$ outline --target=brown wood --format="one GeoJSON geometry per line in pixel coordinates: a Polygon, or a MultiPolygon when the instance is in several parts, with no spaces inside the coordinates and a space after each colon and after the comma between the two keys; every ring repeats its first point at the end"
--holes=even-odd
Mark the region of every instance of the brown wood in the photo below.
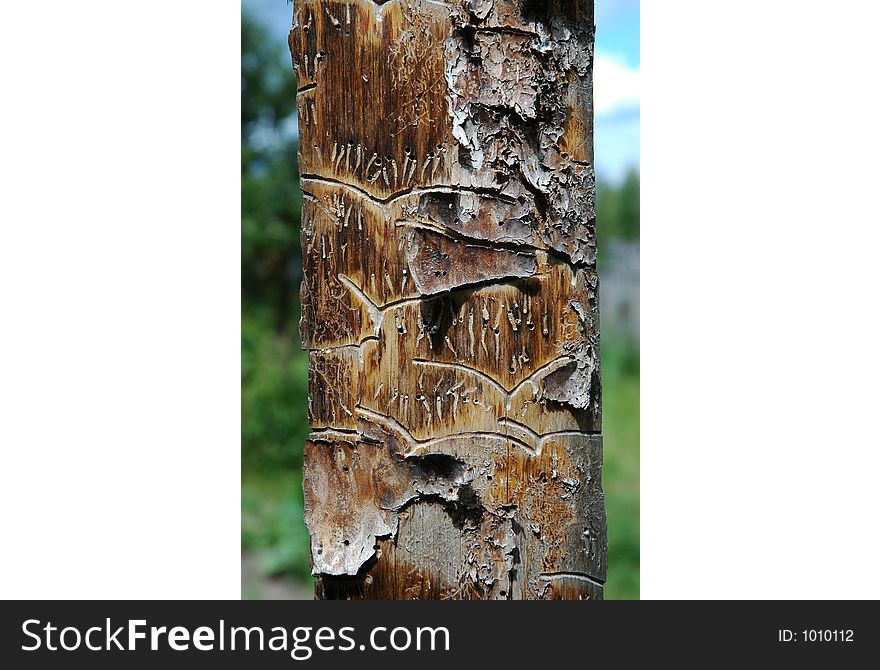
{"type": "Polygon", "coordinates": [[[593,2],[506,0],[435,1],[297,0],[289,43],[299,80],[300,165],[303,193],[302,339],[310,353],[309,414],[312,433],[305,447],[304,488],[317,598],[585,599],[602,597],[607,545],[601,474],[602,453],[592,130],[593,2]]]}

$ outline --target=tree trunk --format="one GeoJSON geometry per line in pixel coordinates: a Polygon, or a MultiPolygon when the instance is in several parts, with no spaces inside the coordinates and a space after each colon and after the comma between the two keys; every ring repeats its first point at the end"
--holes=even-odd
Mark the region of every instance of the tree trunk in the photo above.
{"type": "Polygon", "coordinates": [[[592,133],[593,1],[469,0],[446,2],[423,0],[297,0],[290,43],[298,84],[304,270],[301,334],[309,355],[309,416],[312,432],[305,448],[305,507],[318,598],[415,599],[601,599],[608,549],[601,478],[600,386],[592,133]]]}

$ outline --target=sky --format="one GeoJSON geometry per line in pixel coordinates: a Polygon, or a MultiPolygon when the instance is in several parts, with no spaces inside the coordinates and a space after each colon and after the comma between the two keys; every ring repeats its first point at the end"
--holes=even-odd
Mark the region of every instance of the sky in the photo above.
{"type": "Polygon", "coordinates": [[[596,0],[595,14],[596,36],[594,71],[594,137],[596,169],[601,176],[613,181],[619,180],[629,168],[639,168],[640,118],[640,33],[639,0],[596,0]]]}
{"type": "MultiPolygon", "coordinates": [[[[596,170],[600,177],[610,181],[618,181],[629,168],[639,168],[640,116],[640,35],[639,0],[595,0],[596,38],[594,70],[595,154],[596,170]]],[[[242,0],[243,10],[249,11],[269,27],[271,35],[286,47],[293,6],[286,0],[242,0]]]]}

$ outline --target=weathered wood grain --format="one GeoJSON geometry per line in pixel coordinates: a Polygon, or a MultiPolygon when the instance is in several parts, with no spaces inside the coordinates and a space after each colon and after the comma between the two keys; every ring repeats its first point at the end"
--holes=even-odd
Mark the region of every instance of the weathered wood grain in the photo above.
{"type": "Polygon", "coordinates": [[[299,82],[300,165],[303,193],[302,339],[310,353],[309,418],[313,432],[305,448],[304,490],[318,598],[463,598],[512,599],[601,598],[606,566],[606,529],[601,477],[601,416],[592,133],[592,1],[481,0],[441,1],[297,0],[289,43],[299,82]]]}

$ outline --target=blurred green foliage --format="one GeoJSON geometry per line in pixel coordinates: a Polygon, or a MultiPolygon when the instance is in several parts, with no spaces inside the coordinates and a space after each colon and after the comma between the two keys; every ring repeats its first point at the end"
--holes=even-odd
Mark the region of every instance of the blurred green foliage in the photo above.
{"type": "Polygon", "coordinates": [[[608,570],[605,594],[606,599],[637,599],[639,595],[639,573],[640,555],[639,532],[639,352],[637,344],[622,336],[615,337],[613,333],[603,332],[601,348],[603,385],[602,390],[604,447],[603,476],[607,514],[609,548],[608,555],[608,570]]]}
{"type": "Polygon", "coordinates": [[[242,462],[246,471],[263,473],[298,471],[302,464],[302,448],[308,431],[306,402],[308,358],[300,348],[295,329],[291,327],[279,333],[273,326],[271,316],[264,310],[245,308],[242,321],[242,447],[242,462]]]}
{"type": "Polygon", "coordinates": [[[260,313],[279,333],[291,329],[297,288],[301,276],[300,231],[301,193],[299,189],[296,143],[293,127],[295,108],[296,84],[289,57],[283,46],[270,39],[266,30],[245,13],[242,17],[242,72],[241,76],[242,136],[241,206],[242,210],[242,288],[245,313],[253,322],[260,313]]]}
{"type": "Polygon", "coordinates": [[[284,575],[305,579],[309,577],[310,568],[308,531],[303,521],[303,504],[300,472],[287,470],[273,474],[268,472],[243,472],[242,485],[242,549],[257,552],[261,570],[268,576],[280,576],[284,575]]]}
{"type": "MultiPolygon", "coordinates": [[[[242,429],[242,549],[257,554],[265,575],[304,578],[309,574],[308,535],[303,520],[301,476],[302,451],[307,432],[307,355],[300,349],[298,287],[302,271],[299,240],[301,196],[297,180],[296,140],[292,125],[295,112],[295,81],[285,44],[269,39],[267,31],[244,12],[242,18],[242,429]]],[[[602,345],[605,452],[604,480],[608,513],[609,561],[606,598],[639,598],[639,357],[637,344],[603,331],[602,345]]],[[[638,240],[639,231],[638,174],[630,173],[618,186],[599,181],[597,200],[600,241],[616,238],[638,240]]]]}
{"type": "Polygon", "coordinates": [[[640,225],[639,199],[640,187],[638,171],[630,170],[626,174],[620,184],[609,183],[602,180],[600,174],[597,184],[596,205],[597,223],[597,233],[601,252],[602,242],[613,239],[619,239],[635,241],[639,239],[640,225]]]}

